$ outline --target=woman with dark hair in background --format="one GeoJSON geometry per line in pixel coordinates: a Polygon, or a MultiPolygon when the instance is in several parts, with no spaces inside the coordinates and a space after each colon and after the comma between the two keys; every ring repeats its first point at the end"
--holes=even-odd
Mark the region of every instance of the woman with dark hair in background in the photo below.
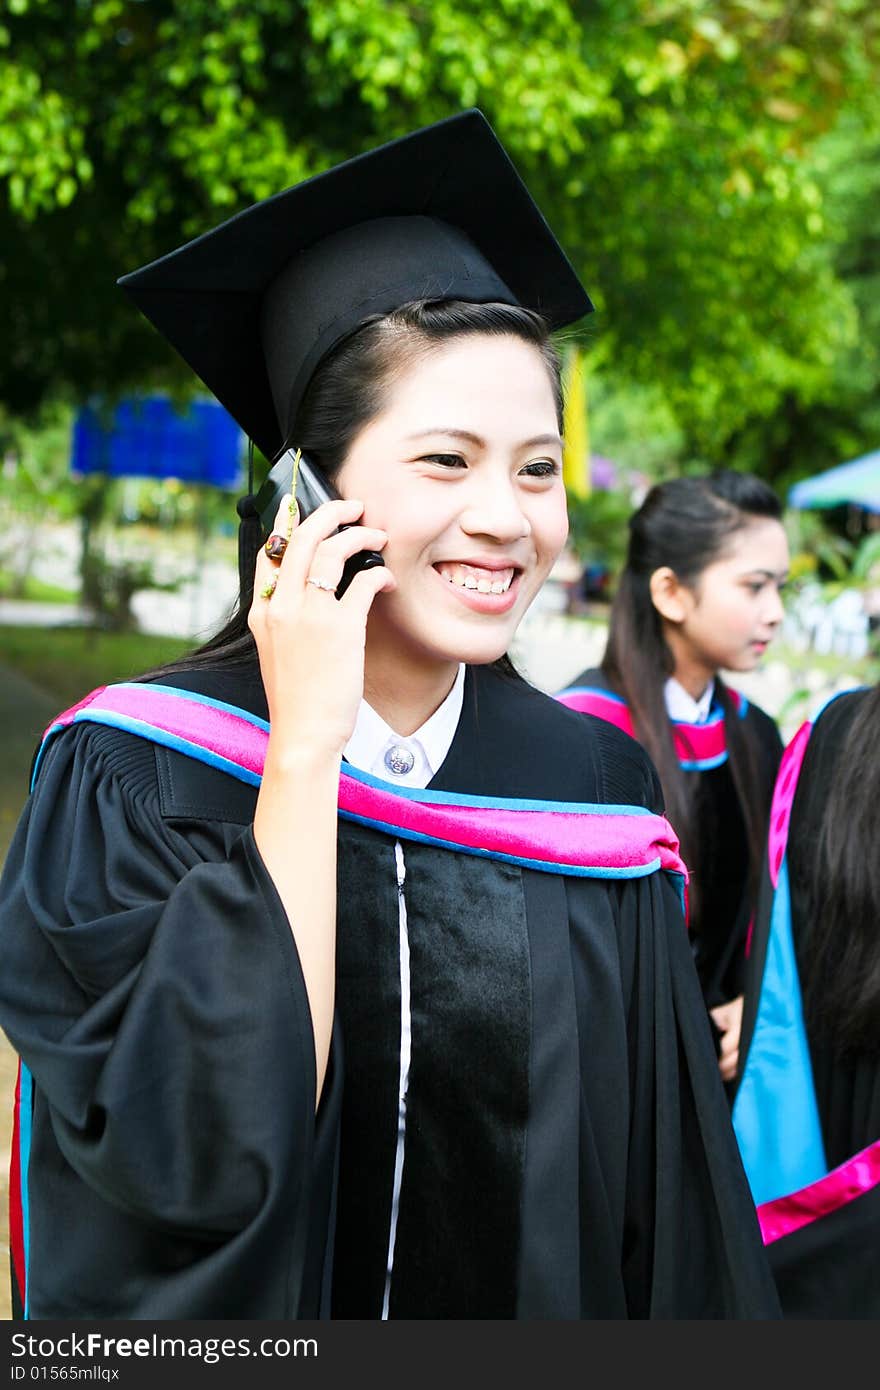
{"type": "Polygon", "coordinates": [[[21,1203],[13,1248],[19,1286],[31,1317],[443,1318],[778,1317],[777,1301],[709,1040],[683,919],[681,866],[648,759],[631,739],[573,713],[513,675],[505,652],[567,537],[558,363],[547,328],[580,318],[590,300],[483,117],[473,110],[394,142],[255,206],[124,280],[134,298],[274,463],[263,490],[243,503],[241,607],[227,630],[199,654],[138,682],[97,692],[55,723],[5,869],[0,900],[0,1020],[23,1060],[16,1166],[21,1203]],[[307,466],[333,497],[309,512],[294,470],[307,466]]]}
{"type": "Polygon", "coordinates": [[[812,722],[805,723],[786,749],[774,793],[766,862],[747,973],[740,1073],[733,1117],[786,1317],[798,1318],[880,1318],[880,860],[876,813],[880,800],[880,685],[835,696],[812,722]]]}
{"type": "Polygon", "coordinates": [[[768,485],[750,475],[722,469],[710,475],[676,478],[654,486],[631,519],[628,554],[611,609],[607,645],[600,669],[583,671],[559,697],[567,705],[610,721],[636,737],[649,753],[660,776],[667,814],[678,834],[689,871],[690,932],[703,994],[714,1025],[722,1076],[729,1084],[735,1076],[747,938],[757,893],[771,795],[782,746],[775,724],[766,713],[725,684],[720,670],[749,671],[756,667],[784,617],[780,593],[787,577],[789,560],[779,501],[768,485]]]}

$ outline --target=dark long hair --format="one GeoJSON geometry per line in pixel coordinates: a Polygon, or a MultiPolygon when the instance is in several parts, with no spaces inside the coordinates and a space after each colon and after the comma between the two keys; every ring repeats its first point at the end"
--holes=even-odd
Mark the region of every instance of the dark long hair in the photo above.
{"type": "MultiPolygon", "coordinates": [[[[509,304],[422,300],[408,303],[388,314],[368,319],[321,361],[311,380],[298,411],[288,443],[296,445],[333,479],[340,469],[358,433],[380,413],[395,378],[420,356],[441,344],[470,335],[514,336],[536,347],[543,358],[552,385],[560,429],[562,421],[562,401],[559,359],[545,320],[533,311],[509,304]]],[[[205,666],[252,664],[256,659],[256,646],[247,624],[258,550],[265,538],[250,495],[239,500],[239,597],[232,616],[219,632],[194,651],[147,674],[150,678],[205,666]]],[[[518,675],[506,655],[493,665],[507,675],[518,675]]]]}
{"type": "MultiPolygon", "coordinates": [[[[710,475],[677,478],[655,485],[630,520],[628,555],[611,609],[607,646],[601,665],[610,685],[628,702],[637,736],[652,757],[661,780],[668,816],[680,837],[684,859],[694,872],[692,906],[697,916],[700,876],[695,779],[681,769],[663,693],[666,679],[674,673],[674,659],[663,633],[662,621],[649,593],[651,576],[660,567],[670,567],[681,583],[692,588],[708,566],[722,557],[733,535],[757,518],[781,519],[782,508],[776,494],[756,476],[720,469],[710,475]]],[[[754,749],[745,735],[730,695],[720,678],[716,678],[716,693],[724,711],[729,764],[743,816],[748,847],[751,898],[755,900],[765,840],[767,812],[754,749]]]]}
{"type": "Polygon", "coordinates": [[[861,702],[836,763],[820,825],[819,850],[811,866],[813,877],[810,899],[813,905],[802,948],[802,970],[805,1014],[810,1028],[829,1039],[839,1051],[880,1048],[880,855],[877,848],[876,816],[880,789],[880,683],[861,702]]]}

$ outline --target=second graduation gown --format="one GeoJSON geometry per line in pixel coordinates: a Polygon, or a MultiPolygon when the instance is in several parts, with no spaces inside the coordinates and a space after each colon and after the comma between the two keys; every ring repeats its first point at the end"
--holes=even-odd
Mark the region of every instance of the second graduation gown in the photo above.
{"type": "MultiPolygon", "coordinates": [[[[748,894],[749,856],[745,825],[727,756],[724,712],[716,702],[705,725],[673,724],[681,765],[694,781],[699,830],[700,868],[699,914],[694,914],[690,924],[695,959],[707,1009],[724,1003],[743,992],[747,950],[753,907],[748,894]]],[[[764,804],[769,807],[783,745],[776,724],[761,708],[728,688],[753,754],[764,804]]],[[[557,697],[573,708],[619,722],[620,714],[611,702],[615,702],[628,718],[627,706],[611,689],[603,672],[599,668],[584,671],[557,697]]]]}
{"type": "MultiPolygon", "coordinates": [[[[396,838],[368,824],[339,821],[337,1028],[318,1114],[309,1008],[289,923],[252,837],[256,787],[134,734],[88,722],[64,730],[49,746],[9,854],[0,889],[0,1020],[24,1062],[18,1142],[23,1200],[17,1264],[31,1318],[776,1318],[778,1310],[709,1037],[676,886],[666,873],[594,879],[396,838]]],[[[657,781],[638,745],[613,729],[585,720],[523,683],[483,668],[468,671],[459,729],[430,791],[658,810],[657,781]]],[[[164,682],[266,718],[257,670],[180,672],[164,682]]]]}
{"type": "Polygon", "coordinates": [[[833,698],[813,721],[803,725],[789,745],[778,778],[745,997],[739,1082],[733,1114],[785,1315],[791,1318],[880,1318],[880,1050],[864,1048],[843,1053],[804,1025],[798,967],[808,926],[815,913],[812,887],[824,810],[841,751],[854,718],[869,692],[859,689],[833,698]]]}

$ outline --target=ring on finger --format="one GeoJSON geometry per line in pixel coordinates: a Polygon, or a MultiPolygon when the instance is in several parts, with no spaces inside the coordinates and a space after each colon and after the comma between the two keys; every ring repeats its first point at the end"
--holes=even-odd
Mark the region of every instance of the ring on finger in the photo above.
{"type": "Polygon", "coordinates": [[[306,580],[306,583],[320,590],[331,593],[335,595],[337,586],[329,581],[321,578],[309,575],[306,580]]]}
{"type": "Polygon", "coordinates": [[[284,536],[278,533],[272,533],[267,540],[264,547],[266,555],[271,559],[280,562],[284,555],[288,546],[288,539],[284,536]]]}

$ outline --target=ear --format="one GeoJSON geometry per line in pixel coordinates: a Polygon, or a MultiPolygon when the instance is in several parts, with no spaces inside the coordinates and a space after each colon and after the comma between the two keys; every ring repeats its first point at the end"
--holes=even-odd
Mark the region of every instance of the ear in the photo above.
{"type": "Polygon", "coordinates": [[[660,567],[652,573],[649,583],[650,594],[653,605],[663,619],[674,624],[680,624],[684,621],[693,605],[693,598],[690,590],[680,582],[674,571],[668,567],[660,567]]]}

